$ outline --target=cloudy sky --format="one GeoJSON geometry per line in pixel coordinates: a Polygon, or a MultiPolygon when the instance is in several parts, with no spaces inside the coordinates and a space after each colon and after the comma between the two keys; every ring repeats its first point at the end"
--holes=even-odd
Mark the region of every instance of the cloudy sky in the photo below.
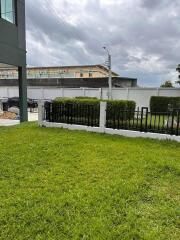
{"type": "Polygon", "coordinates": [[[33,66],[75,65],[94,64],[100,64],[105,61],[106,55],[102,47],[106,46],[111,50],[112,58],[113,70],[118,72],[121,76],[134,77],[138,78],[139,85],[144,86],[158,86],[166,80],[174,80],[178,77],[175,69],[180,60],[180,0],[50,0],[26,0],[26,10],[28,65],[33,66]]]}

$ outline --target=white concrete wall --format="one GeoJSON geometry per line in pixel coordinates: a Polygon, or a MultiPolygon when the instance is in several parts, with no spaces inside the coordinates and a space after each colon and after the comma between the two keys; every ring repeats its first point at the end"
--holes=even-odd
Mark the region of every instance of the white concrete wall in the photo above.
{"type": "MultiPolygon", "coordinates": [[[[71,97],[82,96],[95,97],[105,99],[109,98],[108,97],[108,89],[106,88],[101,89],[89,88],[77,88],[79,89],[73,88],[67,88],[47,87],[28,87],[28,96],[29,98],[38,99],[53,99],[57,97],[71,97]]],[[[136,103],[138,107],[149,107],[149,104],[151,96],[165,96],[180,97],[180,88],[169,88],[167,89],[161,88],[114,88],[112,93],[113,97],[113,99],[117,99],[134,100],[136,103]]],[[[18,92],[18,87],[0,87],[0,98],[9,97],[14,97],[19,95],[18,92]]]]}

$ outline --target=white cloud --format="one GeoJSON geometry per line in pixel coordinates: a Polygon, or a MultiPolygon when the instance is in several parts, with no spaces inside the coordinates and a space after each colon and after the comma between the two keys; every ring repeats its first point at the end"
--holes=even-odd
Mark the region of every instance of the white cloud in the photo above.
{"type": "Polygon", "coordinates": [[[89,64],[102,63],[105,58],[105,52],[101,49],[104,45],[108,46],[112,52],[113,68],[122,75],[139,78],[139,84],[148,85],[154,85],[158,86],[162,81],[173,79],[176,66],[179,62],[179,58],[180,46],[179,42],[180,34],[180,1],[162,0],[157,1],[153,0],[54,0],[50,1],[46,0],[26,0],[27,8],[27,38],[28,60],[28,65],[58,65],[89,64]]]}

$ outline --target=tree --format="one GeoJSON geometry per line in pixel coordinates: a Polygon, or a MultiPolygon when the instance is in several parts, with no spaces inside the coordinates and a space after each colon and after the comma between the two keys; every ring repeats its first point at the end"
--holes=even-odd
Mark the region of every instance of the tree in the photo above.
{"type": "Polygon", "coordinates": [[[163,88],[173,88],[173,85],[171,81],[167,81],[165,82],[160,86],[163,88]]]}
{"type": "MultiPolygon", "coordinates": [[[[180,73],[180,64],[179,64],[176,69],[176,71],[180,73]]],[[[180,84],[180,74],[179,76],[179,80],[175,82],[178,84],[180,84]]]]}

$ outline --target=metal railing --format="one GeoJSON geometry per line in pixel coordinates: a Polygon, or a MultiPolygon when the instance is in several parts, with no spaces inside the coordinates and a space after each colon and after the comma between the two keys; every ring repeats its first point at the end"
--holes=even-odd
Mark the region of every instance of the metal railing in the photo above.
{"type": "MultiPolygon", "coordinates": [[[[120,129],[136,131],[157,133],[175,135],[180,137],[180,109],[174,109],[168,112],[154,113],[148,111],[148,108],[143,108],[132,111],[119,108],[110,109],[106,108],[106,122],[105,127],[111,129],[120,129]]],[[[93,104],[88,104],[62,103],[54,104],[50,102],[46,102],[44,106],[44,120],[48,122],[61,123],[80,125],[95,127],[100,127],[100,106],[93,104]]]]}
{"type": "Polygon", "coordinates": [[[123,110],[120,109],[110,113],[109,114],[107,110],[106,127],[109,128],[118,129],[131,130],[145,132],[149,132],[167,134],[180,136],[180,109],[174,109],[170,112],[153,113],[148,111],[148,108],[141,108],[141,110],[137,110],[132,112],[131,111],[123,110]]]}
{"type": "Polygon", "coordinates": [[[44,119],[49,122],[63,123],[81,125],[89,126],[94,127],[99,127],[100,107],[99,105],[89,104],[79,104],[63,103],[55,104],[47,102],[45,104],[45,109],[44,113],[45,113],[44,119]]]}

